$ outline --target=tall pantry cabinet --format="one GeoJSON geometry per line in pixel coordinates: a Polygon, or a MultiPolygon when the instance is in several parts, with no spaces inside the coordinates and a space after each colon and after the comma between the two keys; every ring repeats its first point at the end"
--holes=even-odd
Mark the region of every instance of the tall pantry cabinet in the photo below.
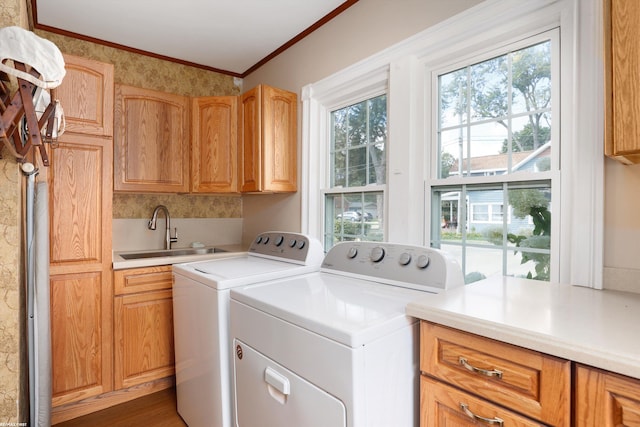
{"type": "Polygon", "coordinates": [[[51,150],[51,165],[48,171],[50,218],[50,280],[51,304],[53,423],[60,421],[59,412],[64,405],[108,392],[113,388],[112,314],[113,310],[111,225],[112,215],[112,176],[114,73],[113,65],[73,56],[65,55],[67,73],[57,93],[66,116],[66,132],[59,137],[57,147],[51,150]]]}

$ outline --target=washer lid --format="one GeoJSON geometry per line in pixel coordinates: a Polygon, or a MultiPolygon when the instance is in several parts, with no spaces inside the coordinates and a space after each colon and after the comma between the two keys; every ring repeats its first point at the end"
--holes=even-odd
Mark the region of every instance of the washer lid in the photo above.
{"type": "Polygon", "coordinates": [[[232,299],[245,304],[353,348],[364,345],[376,339],[413,323],[416,320],[404,314],[406,305],[417,298],[425,296],[425,292],[322,272],[273,281],[262,285],[232,289],[231,294],[232,299]]]}
{"type": "Polygon", "coordinates": [[[307,266],[249,255],[236,257],[214,259],[205,261],[173,265],[174,272],[187,276],[201,283],[217,289],[225,289],[236,286],[246,285],[308,272],[317,271],[318,266],[307,266]]]}

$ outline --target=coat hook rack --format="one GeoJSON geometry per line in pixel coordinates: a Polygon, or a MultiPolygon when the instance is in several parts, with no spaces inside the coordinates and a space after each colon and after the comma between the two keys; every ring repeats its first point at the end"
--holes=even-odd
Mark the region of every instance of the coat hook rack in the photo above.
{"type": "MultiPolygon", "coordinates": [[[[11,84],[9,77],[6,73],[0,71],[0,137],[13,156],[22,164],[25,160],[29,152],[36,149],[39,151],[43,166],[49,166],[49,157],[44,143],[54,143],[58,133],[54,133],[56,121],[56,108],[58,103],[55,99],[55,89],[51,89],[51,101],[39,118],[35,107],[34,98],[41,89],[37,88],[33,83],[17,76],[18,87],[12,96],[10,88],[11,84]],[[26,129],[20,129],[23,119],[26,124],[26,129]],[[45,135],[41,134],[43,128],[45,135]]],[[[14,67],[39,79],[40,74],[33,68],[19,62],[14,62],[14,67]]]]}

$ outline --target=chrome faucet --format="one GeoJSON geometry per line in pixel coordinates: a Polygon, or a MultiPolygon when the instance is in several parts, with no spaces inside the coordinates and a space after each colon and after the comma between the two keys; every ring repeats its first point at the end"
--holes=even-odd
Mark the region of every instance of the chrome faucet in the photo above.
{"type": "Polygon", "coordinates": [[[170,215],[168,209],[163,205],[158,205],[154,210],[151,218],[148,222],[148,228],[151,230],[156,230],[156,224],[158,212],[161,210],[164,212],[166,220],[165,249],[171,249],[171,244],[177,242],[178,239],[177,228],[175,228],[174,237],[171,237],[170,228],[170,215]]]}

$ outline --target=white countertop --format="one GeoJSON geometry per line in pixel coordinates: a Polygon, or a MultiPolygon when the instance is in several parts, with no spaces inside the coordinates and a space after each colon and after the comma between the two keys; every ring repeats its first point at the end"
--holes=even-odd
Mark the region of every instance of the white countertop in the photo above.
{"type": "Polygon", "coordinates": [[[614,291],[598,290],[583,287],[504,277],[488,279],[438,294],[430,294],[409,304],[406,310],[407,314],[418,318],[483,336],[640,379],[640,294],[614,291]]]}
{"type": "Polygon", "coordinates": [[[142,251],[121,251],[113,252],[112,262],[114,271],[115,270],[154,266],[167,265],[210,259],[221,258],[235,256],[239,253],[244,251],[240,245],[216,245],[215,247],[226,251],[222,252],[203,254],[185,255],[175,256],[159,257],[132,259],[125,259],[120,256],[121,253],[144,252],[153,252],[162,251],[162,249],[158,249],[142,251]]]}

